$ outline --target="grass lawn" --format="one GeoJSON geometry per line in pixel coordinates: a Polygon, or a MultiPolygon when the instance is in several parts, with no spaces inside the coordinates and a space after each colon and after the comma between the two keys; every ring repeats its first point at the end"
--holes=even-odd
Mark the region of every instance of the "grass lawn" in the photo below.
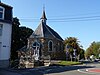
{"type": "Polygon", "coordinates": [[[83,64],[81,62],[69,61],[62,61],[57,64],[62,65],[66,65],[64,66],[74,65],[83,64]]]}

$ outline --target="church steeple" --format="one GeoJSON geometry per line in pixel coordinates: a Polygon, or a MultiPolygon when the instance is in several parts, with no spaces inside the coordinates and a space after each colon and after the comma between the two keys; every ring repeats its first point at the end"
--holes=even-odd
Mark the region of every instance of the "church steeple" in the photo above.
{"type": "Polygon", "coordinates": [[[45,13],[45,10],[43,10],[43,13],[41,19],[43,19],[47,20],[45,13]]]}
{"type": "Polygon", "coordinates": [[[43,6],[43,10],[42,17],[40,18],[42,22],[44,22],[46,25],[46,20],[47,20],[45,12],[45,8],[43,6]]]}

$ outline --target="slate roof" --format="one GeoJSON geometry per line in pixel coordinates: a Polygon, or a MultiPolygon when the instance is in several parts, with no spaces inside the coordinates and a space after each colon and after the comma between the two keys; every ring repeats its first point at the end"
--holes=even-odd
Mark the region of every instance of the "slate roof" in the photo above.
{"type": "Polygon", "coordinates": [[[46,24],[47,27],[54,36],[60,40],[62,40],[63,42],[63,40],[59,34],[47,25],[46,24]]]}
{"type": "Polygon", "coordinates": [[[5,7],[14,8],[10,6],[1,2],[0,1],[0,5],[5,7]]]}
{"type": "Polygon", "coordinates": [[[31,38],[37,37],[41,37],[48,38],[53,37],[61,41],[63,41],[63,40],[58,33],[51,28],[47,25],[46,24],[46,20],[47,20],[44,9],[43,11],[43,14],[41,18],[41,22],[35,31],[30,37],[31,38]]]}
{"type": "Polygon", "coordinates": [[[31,39],[33,37],[34,39],[35,36],[47,38],[51,37],[51,36],[62,41],[63,41],[63,40],[58,33],[51,28],[47,25],[43,24],[45,23],[40,23],[36,30],[35,31],[30,37],[31,39]]]}

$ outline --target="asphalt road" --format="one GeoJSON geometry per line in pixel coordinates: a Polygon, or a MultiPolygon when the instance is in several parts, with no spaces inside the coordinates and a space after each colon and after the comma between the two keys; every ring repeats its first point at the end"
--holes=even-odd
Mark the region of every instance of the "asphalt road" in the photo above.
{"type": "MultiPolygon", "coordinates": [[[[91,75],[87,73],[82,73],[75,70],[74,71],[70,71],[66,72],[58,73],[46,74],[47,75],[91,75]]],[[[95,74],[90,74],[93,75],[95,74]]]]}
{"type": "Polygon", "coordinates": [[[93,68],[100,68],[100,63],[85,63],[87,64],[73,66],[55,66],[54,68],[54,66],[50,68],[45,70],[46,71],[43,71],[45,75],[100,75],[100,73],[95,73],[87,72],[86,69],[93,68]]]}
{"type": "Polygon", "coordinates": [[[88,63],[86,62],[85,64],[81,65],[67,66],[52,66],[42,67],[31,69],[16,69],[18,70],[14,69],[16,70],[10,69],[0,69],[0,75],[100,75],[100,73],[91,73],[86,71],[86,69],[93,68],[100,68],[100,62],[96,63],[88,63]]]}

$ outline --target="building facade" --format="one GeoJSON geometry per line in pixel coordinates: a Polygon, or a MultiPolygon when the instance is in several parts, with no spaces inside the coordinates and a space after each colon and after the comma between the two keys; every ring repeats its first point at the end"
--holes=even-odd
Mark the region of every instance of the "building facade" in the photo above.
{"type": "Polygon", "coordinates": [[[56,60],[60,59],[59,60],[63,59],[64,48],[63,45],[63,40],[59,34],[46,24],[46,20],[47,20],[45,12],[45,10],[43,10],[43,12],[42,16],[40,20],[40,23],[36,29],[28,39],[28,43],[26,49],[24,46],[23,48],[19,50],[18,54],[19,54],[20,59],[23,59],[19,62],[23,63],[21,62],[24,61],[24,62],[28,60],[28,59],[32,61],[32,60],[39,61],[37,60],[47,59],[45,58],[52,60],[56,60]],[[23,60],[24,57],[26,59],[24,60],[23,60]]]}
{"type": "Polygon", "coordinates": [[[12,7],[3,3],[0,2],[0,67],[8,67],[9,65],[10,54],[11,46],[11,39],[12,25],[12,7]]]}

